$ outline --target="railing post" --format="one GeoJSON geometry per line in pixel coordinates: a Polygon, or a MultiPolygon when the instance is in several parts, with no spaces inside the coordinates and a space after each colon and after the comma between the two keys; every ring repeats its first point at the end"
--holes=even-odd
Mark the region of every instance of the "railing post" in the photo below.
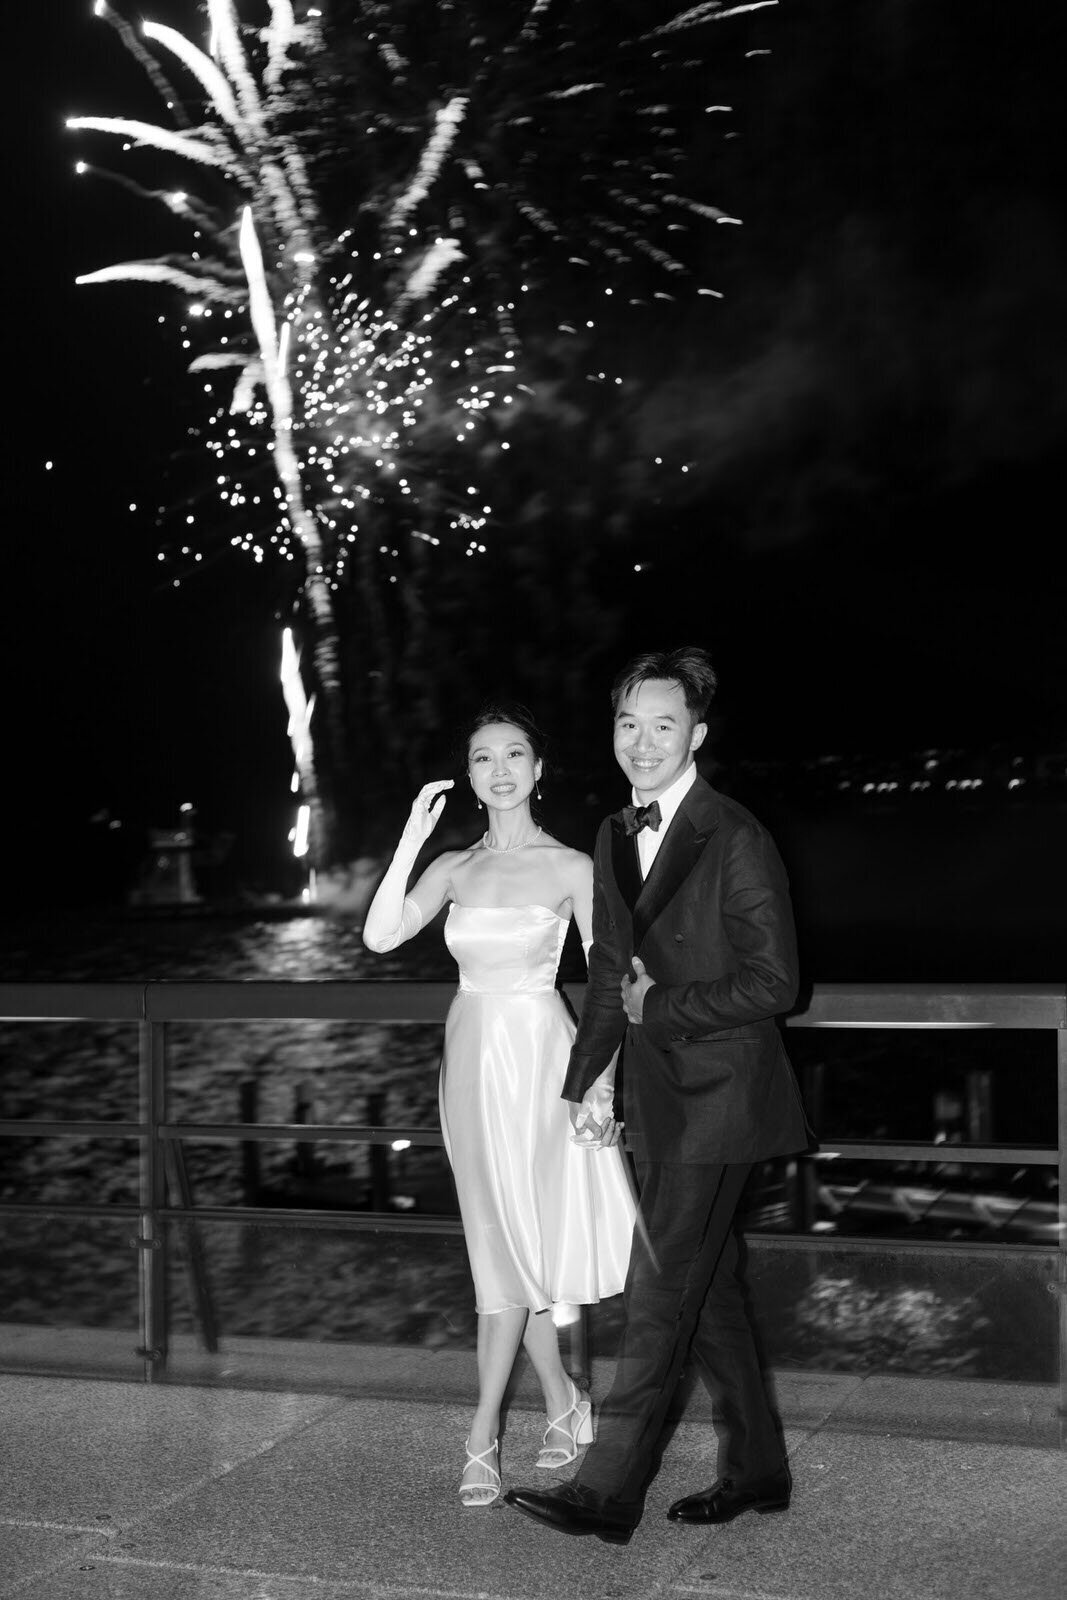
{"type": "MultiPolygon", "coordinates": [[[[260,1204],[262,1187],[259,1145],[255,1140],[244,1140],[241,1147],[242,1161],[242,1181],[245,1205],[254,1206],[260,1204]]],[[[240,1085],[240,1120],[245,1123],[255,1123],[258,1119],[258,1079],[244,1079],[240,1085]]]]}
{"type": "Polygon", "coordinates": [[[1057,1031],[1057,1069],[1058,1085],[1057,1108],[1058,1182],[1058,1238],[1056,1290],[1058,1296],[1059,1372],[1059,1410],[1061,1421],[1061,1436],[1067,1428],[1067,996],[1064,1005],[1057,1031]]]}
{"type": "Polygon", "coordinates": [[[181,1222],[187,1260],[189,1285],[205,1348],[212,1354],[218,1351],[218,1326],[206,1268],[206,1262],[198,1224],[193,1218],[194,1202],[181,1139],[165,1141],[166,1174],[170,1184],[171,1205],[176,1197],[186,1215],[181,1222]]]}
{"type": "Polygon", "coordinates": [[[137,1353],[143,1357],[145,1381],[156,1381],[165,1372],[168,1338],[166,1294],[166,1227],[162,1214],[166,1198],[166,1177],[163,1148],[158,1129],[166,1116],[166,1023],[145,1018],[140,1025],[139,1086],[139,1113],[142,1126],[139,1193],[140,1215],[138,1235],[141,1345],[137,1353]]]}
{"type": "MultiPolygon", "coordinates": [[[[370,1195],[371,1210],[378,1212],[388,1211],[390,1202],[390,1183],[389,1160],[387,1147],[373,1142],[369,1147],[369,1164],[371,1184],[370,1195]]],[[[375,1127],[386,1125],[385,1096],[379,1092],[374,1092],[366,1097],[366,1116],[368,1124],[375,1127]]]]}

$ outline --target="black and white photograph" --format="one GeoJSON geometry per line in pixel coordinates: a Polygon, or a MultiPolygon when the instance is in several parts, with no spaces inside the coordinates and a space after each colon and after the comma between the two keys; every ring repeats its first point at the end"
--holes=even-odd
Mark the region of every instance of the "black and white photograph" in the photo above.
{"type": "Polygon", "coordinates": [[[1067,578],[1060,507],[1067,456],[1067,15],[1055,5],[869,0],[27,0],[5,16],[6,423],[4,884],[0,927],[0,1593],[30,1600],[581,1600],[1052,1600],[1062,1589],[1067,1389],[1067,578]]]}

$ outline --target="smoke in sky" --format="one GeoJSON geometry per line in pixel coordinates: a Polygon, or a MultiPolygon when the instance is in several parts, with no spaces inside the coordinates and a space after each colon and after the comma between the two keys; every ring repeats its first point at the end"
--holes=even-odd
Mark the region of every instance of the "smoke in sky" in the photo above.
{"type": "MultiPolygon", "coordinates": [[[[902,0],[879,6],[808,5],[802,1],[775,17],[780,36],[765,77],[744,89],[735,162],[724,170],[725,201],[744,218],[707,265],[707,277],[726,293],[699,338],[680,337],[642,404],[640,429],[652,456],[689,469],[664,475],[665,504],[745,500],[745,540],[757,546],[800,539],[816,530],[829,505],[879,497],[933,495],[1002,469],[1014,471],[1050,456],[1067,430],[1067,238],[1054,43],[1039,27],[902,0]]],[[[1046,18],[1044,32],[1063,30],[1046,18]]]]}

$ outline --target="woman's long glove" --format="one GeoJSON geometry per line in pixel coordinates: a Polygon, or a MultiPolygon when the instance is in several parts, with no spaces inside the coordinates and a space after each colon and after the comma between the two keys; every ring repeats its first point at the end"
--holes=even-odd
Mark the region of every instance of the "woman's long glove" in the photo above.
{"type": "Polygon", "coordinates": [[[416,903],[403,893],[410,870],[409,866],[403,868],[398,887],[396,882],[387,885],[388,871],[368,911],[362,934],[364,944],[375,953],[388,953],[419,932],[422,925],[422,916],[416,903]],[[396,898],[399,893],[401,904],[397,915],[396,898]],[[381,894],[384,887],[387,894],[381,894]]]}
{"type": "Polygon", "coordinates": [[[375,953],[387,953],[415,935],[422,927],[422,915],[417,904],[406,895],[407,882],[420,851],[435,827],[444,808],[445,798],[434,808],[435,797],[452,786],[452,780],[439,780],[425,785],[415,800],[392,860],[368,908],[362,933],[364,944],[375,953]]]}

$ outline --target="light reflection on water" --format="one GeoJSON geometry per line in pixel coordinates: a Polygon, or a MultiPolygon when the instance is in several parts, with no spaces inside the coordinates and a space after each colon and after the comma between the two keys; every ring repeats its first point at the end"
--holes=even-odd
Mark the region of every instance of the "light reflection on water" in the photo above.
{"type": "Polygon", "coordinates": [[[39,915],[5,931],[0,982],[86,981],[90,982],[386,979],[392,977],[451,978],[455,970],[435,928],[388,957],[376,956],[364,949],[359,924],[344,918],[314,915],[240,920],[196,914],[146,918],[73,914],[55,918],[39,915]]]}
{"type": "MultiPolygon", "coordinates": [[[[257,1120],[437,1126],[437,1077],[442,1029],[440,1025],[385,1026],[341,1020],[174,1022],[167,1029],[169,1117],[182,1122],[242,1121],[242,1094],[254,1087],[257,1120]]],[[[365,951],[357,923],[332,917],[296,916],[243,923],[206,917],[88,921],[56,927],[41,919],[7,952],[6,981],[320,981],[413,978],[455,981],[455,968],[436,928],[389,957],[365,951]]],[[[137,1028],[128,1022],[0,1023],[0,1116],[128,1121],[138,1115],[137,1028]]],[[[136,1198],[135,1150],[40,1142],[12,1149],[0,1178],[0,1198],[60,1202],[136,1198]]],[[[238,1147],[189,1144],[187,1158],[199,1203],[241,1203],[244,1197],[238,1147]]],[[[332,1177],[358,1184],[369,1176],[369,1153],[364,1147],[322,1146],[315,1153],[315,1163],[332,1177]]],[[[441,1153],[415,1150],[405,1153],[397,1185],[442,1188],[441,1153]]],[[[263,1183],[284,1190],[294,1171],[294,1148],[291,1143],[259,1147],[263,1183]]]]}

